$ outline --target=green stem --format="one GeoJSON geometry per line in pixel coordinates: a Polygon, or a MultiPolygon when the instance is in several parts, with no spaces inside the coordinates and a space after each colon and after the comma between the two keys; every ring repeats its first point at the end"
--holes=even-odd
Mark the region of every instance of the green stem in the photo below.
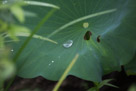
{"type": "Polygon", "coordinates": [[[98,82],[94,82],[96,89],[96,91],[99,91],[99,83],[98,82]]]}
{"type": "Polygon", "coordinates": [[[75,63],[77,60],[79,56],[79,54],[76,54],[76,55],[69,65],[68,66],[63,74],[58,82],[55,86],[53,90],[54,91],[58,91],[58,90],[62,83],[65,79],[67,75],[72,68],[75,63]]]}
{"type": "MultiPolygon", "coordinates": [[[[16,63],[17,60],[27,45],[32,38],[35,33],[38,32],[38,31],[41,27],[51,16],[56,10],[57,9],[52,9],[49,13],[44,16],[44,17],[34,29],[33,31],[29,36],[28,38],[27,36],[27,38],[18,51],[13,59],[14,62],[16,63]]],[[[8,84],[5,90],[5,91],[9,91],[8,90],[15,78],[14,76],[8,84]]]]}

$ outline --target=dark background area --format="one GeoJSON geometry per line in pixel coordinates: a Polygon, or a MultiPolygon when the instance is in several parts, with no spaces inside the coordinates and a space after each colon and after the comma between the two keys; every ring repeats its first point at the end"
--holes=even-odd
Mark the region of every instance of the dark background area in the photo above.
{"type": "MultiPolygon", "coordinates": [[[[14,82],[10,88],[9,91],[52,91],[52,90],[57,82],[58,81],[51,81],[44,78],[40,76],[35,78],[29,79],[25,79],[20,77],[16,77],[16,78],[14,82]]],[[[106,79],[115,79],[109,83],[111,83],[119,87],[120,88],[115,88],[107,86],[103,86],[100,90],[101,91],[128,91],[128,89],[132,84],[136,83],[136,76],[128,76],[122,71],[120,72],[113,72],[107,75],[103,76],[103,80],[106,79]]],[[[90,81],[86,81],[81,79],[74,76],[68,76],[63,83],[60,88],[59,91],[86,91],[90,88],[94,86],[94,84],[90,81]]]]}

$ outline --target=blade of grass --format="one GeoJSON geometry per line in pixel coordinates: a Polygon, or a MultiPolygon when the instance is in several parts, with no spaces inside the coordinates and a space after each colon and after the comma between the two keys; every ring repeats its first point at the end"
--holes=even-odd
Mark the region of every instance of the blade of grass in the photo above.
{"type": "MultiPolygon", "coordinates": [[[[33,31],[29,36],[28,38],[27,36],[27,38],[18,51],[13,59],[14,62],[16,62],[19,57],[29,42],[32,38],[35,33],[38,32],[38,31],[41,27],[51,16],[56,10],[57,9],[52,9],[49,13],[44,16],[44,17],[34,29],[33,31]]],[[[5,90],[5,91],[9,91],[8,90],[15,78],[14,76],[8,84],[5,90]]]]}
{"type": "Polygon", "coordinates": [[[55,86],[53,90],[54,91],[58,91],[59,88],[66,77],[69,72],[70,71],[77,60],[79,56],[79,54],[76,54],[76,55],[67,68],[61,77],[59,81],[55,86]]]}

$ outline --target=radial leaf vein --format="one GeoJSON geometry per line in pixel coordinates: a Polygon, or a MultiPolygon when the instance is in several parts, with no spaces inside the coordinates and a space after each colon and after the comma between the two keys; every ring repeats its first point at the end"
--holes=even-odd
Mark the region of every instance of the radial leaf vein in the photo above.
{"type": "MultiPolygon", "coordinates": [[[[59,43],[55,41],[48,38],[44,37],[40,35],[35,34],[31,37],[33,38],[42,40],[46,41],[57,44],[59,43]]],[[[18,34],[17,32],[15,36],[25,37],[29,37],[30,35],[30,33],[28,32],[23,33],[25,32],[18,32],[18,34]]],[[[10,36],[11,35],[7,35],[3,37],[5,37],[5,38],[10,36]]],[[[7,41],[5,42],[10,42],[15,41],[13,40],[11,41],[7,41]]]]}
{"type": "Polygon", "coordinates": [[[58,9],[61,9],[59,7],[53,4],[43,2],[33,1],[25,1],[23,2],[29,5],[42,6],[46,7],[50,7],[58,9]]]}
{"type": "MultiPolygon", "coordinates": [[[[57,42],[48,38],[38,35],[34,34],[33,37],[34,38],[43,40],[48,41],[53,43],[58,44],[57,42]]],[[[16,34],[16,36],[28,37],[30,34],[28,33],[20,33],[16,34]]]]}
{"type": "Polygon", "coordinates": [[[107,10],[100,12],[96,13],[85,16],[82,17],[72,21],[64,25],[57,29],[52,33],[48,36],[48,38],[51,37],[62,30],[74,24],[87,19],[95,17],[102,15],[111,13],[116,11],[118,9],[109,9],[111,10],[107,10]]]}

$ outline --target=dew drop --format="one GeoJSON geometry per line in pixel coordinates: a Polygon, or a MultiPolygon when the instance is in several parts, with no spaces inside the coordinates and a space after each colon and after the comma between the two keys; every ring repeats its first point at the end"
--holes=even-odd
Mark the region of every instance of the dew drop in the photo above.
{"type": "Polygon", "coordinates": [[[70,40],[66,41],[63,45],[63,47],[68,48],[70,48],[72,46],[73,42],[73,40],[70,40]]]}
{"type": "Polygon", "coordinates": [[[53,63],[54,63],[53,59],[50,64],[49,62],[49,66],[53,63]]]}
{"type": "Polygon", "coordinates": [[[89,26],[89,24],[90,23],[87,22],[83,23],[83,27],[86,28],[90,27],[89,26]]]}

